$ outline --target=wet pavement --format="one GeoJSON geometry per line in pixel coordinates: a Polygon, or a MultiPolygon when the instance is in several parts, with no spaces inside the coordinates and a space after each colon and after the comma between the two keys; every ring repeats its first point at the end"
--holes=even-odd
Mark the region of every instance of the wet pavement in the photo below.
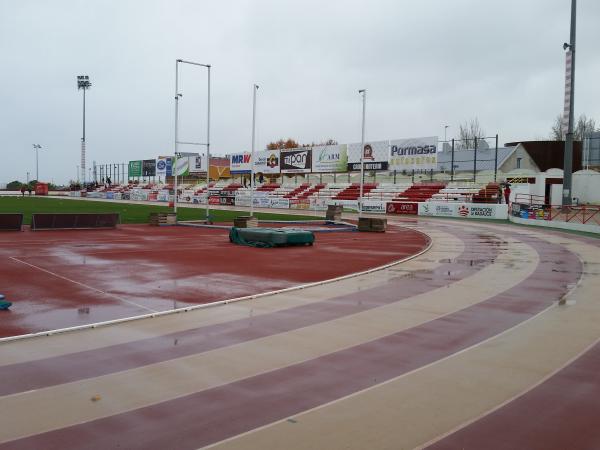
{"type": "Polygon", "coordinates": [[[0,274],[1,291],[14,305],[0,317],[0,337],[30,333],[100,322],[250,295],[332,278],[390,263],[421,251],[428,243],[425,235],[409,230],[392,230],[385,234],[331,233],[318,233],[315,246],[262,249],[237,246],[230,243],[225,230],[178,227],[155,227],[135,225],[121,225],[118,230],[46,231],[3,234],[0,238],[0,256],[2,260],[0,274]]]}
{"type": "MultiPolygon", "coordinates": [[[[600,434],[593,426],[599,412],[595,399],[600,388],[598,348],[600,309],[597,293],[600,283],[598,242],[590,239],[472,222],[412,220],[385,237],[401,241],[415,230],[427,232],[433,241],[429,251],[409,261],[370,274],[297,291],[219,307],[83,331],[0,344],[0,407],[11,412],[0,434],[0,448],[184,448],[214,447],[247,449],[370,448],[596,448],[600,434]]],[[[337,240],[333,259],[366,259],[374,242],[359,241],[354,254],[337,240]]],[[[383,246],[374,253],[393,253],[391,246],[383,246]]],[[[329,255],[311,265],[320,267],[329,255]]],[[[67,258],[77,258],[71,246],[67,258]]]]}

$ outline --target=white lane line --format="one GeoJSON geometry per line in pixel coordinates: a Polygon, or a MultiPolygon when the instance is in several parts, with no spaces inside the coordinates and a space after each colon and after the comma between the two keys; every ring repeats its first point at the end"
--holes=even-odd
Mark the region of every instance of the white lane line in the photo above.
{"type": "Polygon", "coordinates": [[[10,259],[11,259],[17,262],[31,267],[49,274],[53,276],[78,285],[102,294],[107,296],[115,298],[123,302],[146,310],[155,313],[159,311],[126,299],[119,296],[102,290],[86,284],[76,281],[43,268],[11,256],[10,259]]]}

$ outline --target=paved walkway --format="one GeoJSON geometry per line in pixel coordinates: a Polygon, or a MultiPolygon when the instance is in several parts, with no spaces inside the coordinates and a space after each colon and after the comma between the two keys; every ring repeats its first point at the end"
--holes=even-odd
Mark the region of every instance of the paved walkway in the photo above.
{"type": "Polygon", "coordinates": [[[0,345],[0,410],[6,411],[0,431],[0,449],[138,448],[177,449],[209,447],[228,449],[334,449],[489,448],[600,449],[599,413],[600,319],[600,254],[597,240],[524,228],[468,222],[412,219],[403,222],[432,236],[432,249],[417,258],[374,273],[306,289],[198,311],[0,345]]]}

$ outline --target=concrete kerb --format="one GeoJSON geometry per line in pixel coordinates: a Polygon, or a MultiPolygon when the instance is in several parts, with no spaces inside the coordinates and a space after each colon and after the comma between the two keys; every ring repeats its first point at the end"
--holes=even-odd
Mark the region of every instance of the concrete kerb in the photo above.
{"type": "Polygon", "coordinates": [[[0,344],[27,339],[46,337],[59,334],[103,327],[139,320],[159,317],[168,315],[188,312],[206,308],[226,305],[230,303],[234,303],[272,296],[275,295],[292,292],[345,280],[365,275],[390,268],[418,257],[430,250],[433,244],[431,237],[422,231],[410,229],[421,234],[427,238],[427,245],[424,249],[417,253],[389,263],[366,270],[324,280],[262,293],[255,294],[186,307],[171,310],[145,314],[89,324],[63,328],[21,335],[0,338],[0,344]]]}

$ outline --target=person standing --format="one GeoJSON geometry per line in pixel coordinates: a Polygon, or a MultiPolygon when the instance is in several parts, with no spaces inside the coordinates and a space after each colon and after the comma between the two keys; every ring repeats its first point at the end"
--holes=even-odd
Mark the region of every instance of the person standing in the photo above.
{"type": "Polygon", "coordinates": [[[509,204],[511,189],[510,190],[510,185],[507,184],[504,190],[504,195],[506,204],[509,204]]]}

